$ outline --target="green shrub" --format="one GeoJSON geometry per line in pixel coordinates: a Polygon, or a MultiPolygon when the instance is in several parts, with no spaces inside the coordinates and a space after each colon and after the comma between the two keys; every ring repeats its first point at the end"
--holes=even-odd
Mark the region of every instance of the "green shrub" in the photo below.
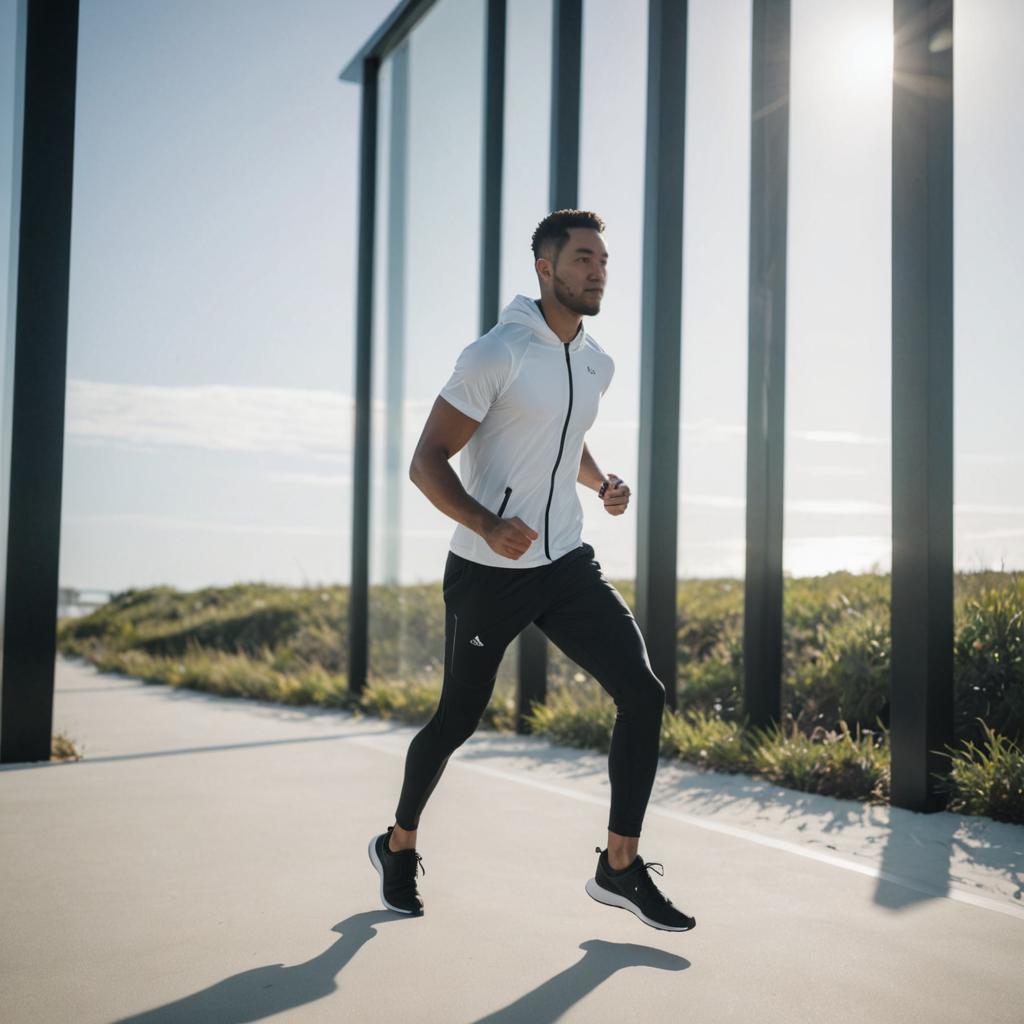
{"type": "Polygon", "coordinates": [[[982,737],[976,723],[983,720],[997,732],[1019,742],[1024,742],[1024,596],[1020,587],[985,589],[964,601],[958,619],[954,650],[954,671],[956,702],[956,738],[980,742],[982,737]]]}
{"type": "Polygon", "coordinates": [[[607,753],[610,748],[610,739],[617,712],[616,706],[610,697],[593,699],[579,699],[569,688],[549,691],[545,704],[533,703],[524,717],[533,733],[537,735],[546,735],[558,743],[575,747],[593,749],[607,753]]]}
{"type": "Polygon", "coordinates": [[[889,754],[887,737],[883,730],[882,742],[877,742],[872,732],[858,728],[853,736],[846,723],[841,721],[839,731],[817,728],[810,737],[802,733],[793,722],[788,730],[776,724],[766,729],[753,727],[750,731],[753,750],[752,761],[757,772],[775,782],[799,790],[871,802],[887,802],[889,792],[889,754]]]}
{"type": "Polygon", "coordinates": [[[679,712],[667,707],[662,722],[661,753],[666,756],[672,756],[710,770],[733,772],[750,772],[753,767],[748,739],[738,723],[725,721],[698,708],[687,708],[679,712]]]}
{"type": "Polygon", "coordinates": [[[983,748],[978,748],[973,741],[968,741],[959,749],[947,748],[951,764],[947,779],[940,779],[940,785],[949,795],[948,809],[974,815],[984,815],[1000,821],[1024,824],[1024,751],[1009,739],[999,735],[985,723],[980,722],[985,739],[983,748]]]}
{"type": "MultiPolygon", "coordinates": [[[[798,789],[862,799],[878,799],[888,794],[888,720],[891,659],[889,575],[839,573],[783,581],[782,713],[788,728],[762,734],[746,729],[742,704],[744,587],[738,580],[685,580],[678,582],[678,712],[666,708],[660,751],[711,770],[749,772],[798,789]]],[[[369,631],[371,681],[360,696],[347,690],[348,587],[291,587],[243,583],[185,593],[166,586],[122,591],[88,616],[61,620],[56,631],[59,651],[149,682],[287,703],[336,706],[416,723],[426,722],[437,708],[443,671],[444,605],[438,584],[371,585],[369,631]]],[[[954,574],[954,671],[956,756],[949,777],[962,807],[1016,816],[1020,746],[1024,738],[1024,582],[1018,574],[986,571],[954,574]]],[[[593,678],[552,645],[548,652],[548,704],[531,708],[527,719],[532,729],[564,744],[607,752],[616,715],[615,703],[593,678]]],[[[513,730],[516,652],[512,646],[501,664],[495,693],[480,723],[486,728],[513,730]]],[[[615,581],[626,602],[633,606],[633,583],[615,581]]]]}

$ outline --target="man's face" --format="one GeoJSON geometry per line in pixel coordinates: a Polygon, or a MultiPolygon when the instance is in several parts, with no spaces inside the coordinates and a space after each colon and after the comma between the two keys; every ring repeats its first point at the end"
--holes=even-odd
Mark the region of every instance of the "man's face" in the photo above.
{"type": "Polygon", "coordinates": [[[569,228],[569,239],[562,248],[553,269],[552,285],[555,297],[559,302],[577,314],[592,316],[599,313],[607,278],[608,252],[600,232],[590,228],[569,228]]]}

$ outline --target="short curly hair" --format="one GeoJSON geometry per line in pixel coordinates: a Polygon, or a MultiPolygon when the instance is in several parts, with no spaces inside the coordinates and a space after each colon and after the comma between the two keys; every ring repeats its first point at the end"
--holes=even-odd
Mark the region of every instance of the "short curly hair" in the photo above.
{"type": "Polygon", "coordinates": [[[596,212],[570,208],[555,211],[546,216],[537,226],[533,234],[531,244],[535,260],[543,255],[541,250],[550,244],[554,246],[551,262],[556,263],[562,248],[569,239],[569,228],[579,227],[588,228],[601,232],[605,231],[605,222],[596,212]]]}

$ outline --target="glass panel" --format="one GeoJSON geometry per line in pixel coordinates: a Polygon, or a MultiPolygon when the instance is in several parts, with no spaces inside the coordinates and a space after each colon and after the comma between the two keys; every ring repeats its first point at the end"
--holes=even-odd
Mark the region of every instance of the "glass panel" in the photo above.
{"type": "Polygon", "coordinates": [[[1024,83],[1018,51],[1024,28],[1024,7],[1013,0],[987,0],[955,6],[954,137],[954,499],[954,563],[957,571],[1018,570],[1024,567],[1024,407],[1019,398],[1024,376],[1024,317],[1018,300],[1024,265],[1020,239],[1024,236],[1024,210],[1019,183],[1024,179],[1024,105],[1024,83]]]}
{"type": "MultiPolygon", "coordinates": [[[[507,6],[506,23],[506,42],[501,253],[499,273],[499,305],[502,309],[517,293],[537,298],[540,294],[531,246],[533,230],[548,212],[550,137],[552,0],[522,0],[507,6]]],[[[514,699],[519,667],[519,645],[514,641],[507,649],[498,672],[496,691],[503,700],[514,699]]]]}
{"type": "Polygon", "coordinates": [[[784,705],[804,728],[833,727],[837,718],[872,729],[878,716],[885,722],[887,690],[876,671],[863,668],[855,691],[839,692],[842,676],[832,668],[847,650],[861,652],[867,661],[874,644],[884,645],[889,629],[891,546],[891,168],[893,17],[891,0],[802,0],[793,4],[790,125],[784,515],[784,705]]]}
{"type": "Polygon", "coordinates": [[[700,0],[689,5],[684,197],[684,240],[680,406],[680,451],[677,574],[681,581],[678,613],[683,644],[679,652],[678,689],[680,703],[720,704],[727,711],[742,688],[738,655],[742,651],[743,589],[745,566],[747,351],[750,120],[751,14],[749,2],[700,0]],[[709,690],[703,679],[713,677],[716,685],[709,690]],[[730,671],[720,671],[723,660],[730,671]]]}
{"type": "MultiPolygon", "coordinates": [[[[637,479],[646,99],[647,1],[625,5],[612,0],[589,0],[584,6],[581,106],[579,208],[596,211],[606,221],[605,240],[609,255],[607,286],[600,313],[586,321],[586,328],[615,361],[615,375],[602,401],[599,416],[587,436],[587,445],[602,472],[617,474],[635,489],[637,479]]],[[[617,580],[634,581],[636,552],[636,516],[631,509],[621,516],[608,515],[594,492],[578,484],[584,511],[584,539],[591,543],[606,575],[617,580]]]]}
{"type": "Polygon", "coordinates": [[[409,463],[427,416],[461,349],[479,336],[478,312],[483,90],[484,19],[486,6],[471,0],[440,0],[407,39],[407,114],[402,132],[400,54],[393,54],[381,104],[373,376],[374,428],[370,571],[370,675],[440,681],[444,646],[440,582],[455,522],[438,510],[408,478],[409,463]],[[404,138],[405,160],[394,152],[404,138]]]}
{"type": "Polygon", "coordinates": [[[891,219],[892,1],[802,0],[793,4],[789,188],[784,567],[791,576],[815,576],[837,571],[888,572],[891,567],[891,219]]]}
{"type": "MultiPolygon", "coordinates": [[[[587,330],[615,361],[615,374],[585,443],[602,473],[618,475],[636,491],[639,392],[647,38],[647,2],[624,5],[613,0],[589,0],[583,7],[582,58],[578,208],[599,213],[606,225],[604,236],[608,252],[607,288],[599,314],[584,321],[587,330]]],[[[594,547],[596,559],[630,606],[635,608],[636,513],[631,509],[621,516],[609,516],[593,490],[577,484],[584,515],[582,538],[594,547]]],[[[549,648],[549,685],[553,693],[570,683],[577,697],[607,701],[607,695],[592,678],[551,644],[549,648]]]]}
{"type": "Polygon", "coordinates": [[[502,238],[500,278],[501,306],[506,305],[517,293],[537,298],[540,294],[531,246],[532,232],[548,212],[550,140],[552,0],[523,0],[508,5],[506,31],[506,85],[504,115],[502,238]]]}

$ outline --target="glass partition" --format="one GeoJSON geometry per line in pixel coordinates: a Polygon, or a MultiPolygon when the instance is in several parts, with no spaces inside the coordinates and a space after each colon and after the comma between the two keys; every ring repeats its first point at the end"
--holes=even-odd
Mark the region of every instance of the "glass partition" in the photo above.
{"type": "Polygon", "coordinates": [[[679,493],[677,565],[679,633],[678,694],[680,707],[703,700],[725,710],[740,691],[745,560],[747,353],[751,58],[751,13],[749,3],[698,0],[689,5],[684,187],[681,381],[680,386],[679,493]]]}
{"type": "Polygon", "coordinates": [[[531,246],[535,226],[548,214],[550,139],[552,0],[527,0],[507,5],[504,124],[502,226],[499,304],[503,308],[517,293],[539,298],[539,289],[531,246]]]}
{"type": "Polygon", "coordinates": [[[1024,416],[1020,395],[1024,372],[1024,319],[1018,298],[1024,271],[1024,210],[1019,183],[1024,179],[1024,115],[1020,101],[1024,88],[1018,45],[1024,29],[1024,8],[1010,0],[986,0],[954,7],[954,184],[953,507],[955,735],[984,747],[986,726],[1019,743],[1024,742],[1024,717],[1011,678],[1021,679],[1014,665],[1021,630],[1012,626],[1024,599],[1024,416]]]}
{"type": "MultiPolygon", "coordinates": [[[[614,360],[615,374],[586,439],[587,446],[601,471],[618,475],[635,489],[637,480],[646,88],[647,0],[626,6],[611,0],[589,0],[583,7],[578,208],[599,213],[606,225],[604,236],[608,252],[608,279],[600,314],[585,319],[585,328],[614,360]]],[[[592,545],[604,575],[611,579],[631,608],[635,609],[636,513],[631,509],[621,516],[609,516],[593,490],[577,484],[584,517],[582,538],[592,545]]],[[[548,683],[552,692],[570,685],[577,700],[607,701],[607,694],[592,677],[550,644],[548,683]]]]}
{"type": "Polygon", "coordinates": [[[1018,296],[1024,268],[1020,239],[1024,236],[1024,210],[1019,183],[1024,179],[1024,109],[1020,101],[1024,86],[1018,52],[1024,25],[1024,8],[1011,0],[987,0],[955,7],[954,146],[954,564],[959,573],[1024,569],[1024,408],[1019,397],[1024,376],[1024,320],[1018,296]]]}
{"type": "Polygon", "coordinates": [[[817,725],[832,729],[838,719],[870,729],[888,716],[892,522],[891,491],[891,231],[893,10],[891,0],[802,0],[793,4],[789,165],[784,501],[783,706],[807,732],[817,725]]]}
{"type": "Polygon", "coordinates": [[[380,100],[373,362],[373,448],[371,453],[369,655],[369,676],[439,682],[443,659],[443,608],[440,583],[455,522],[439,511],[408,478],[409,463],[426,418],[461,349],[479,336],[478,321],[485,6],[472,0],[440,0],[382,68],[380,100]]]}

